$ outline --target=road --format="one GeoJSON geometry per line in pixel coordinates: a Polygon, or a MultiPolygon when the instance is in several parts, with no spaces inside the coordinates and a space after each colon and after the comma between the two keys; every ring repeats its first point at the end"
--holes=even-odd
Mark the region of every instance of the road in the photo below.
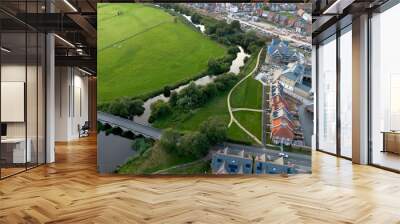
{"type": "Polygon", "coordinates": [[[303,130],[303,134],[305,145],[311,147],[311,141],[313,129],[313,114],[307,111],[306,108],[307,105],[303,104],[298,107],[299,117],[300,122],[303,130]]]}
{"type": "Polygon", "coordinates": [[[266,33],[270,33],[268,34],[279,36],[282,40],[286,40],[300,45],[311,45],[311,43],[296,39],[291,37],[286,34],[282,34],[275,31],[272,31],[258,25],[242,20],[238,18],[228,17],[228,19],[232,20],[236,20],[240,22],[240,23],[258,30],[260,30],[266,33]]]}
{"type": "Polygon", "coordinates": [[[107,123],[111,125],[115,125],[125,129],[131,130],[132,132],[141,134],[147,137],[148,137],[159,140],[161,137],[162,131],[158,129],[148,126],[137,123],[131,120],[116,116],[106,113],[102,112],[98,112],[97,115],[97,119],[102,122],[107,123]]]}

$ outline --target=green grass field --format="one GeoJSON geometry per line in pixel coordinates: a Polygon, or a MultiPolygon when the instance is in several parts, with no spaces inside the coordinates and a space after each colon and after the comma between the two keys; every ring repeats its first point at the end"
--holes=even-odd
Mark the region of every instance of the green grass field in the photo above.
{"type": "Polygon", "coordinates": [[[179,157],[175,155],[166,152],[162,149],[156,144],[151,148],[141,155],[137,157],[132,159],[120,167],[118,171],[119,174],[150,174],[160,170],[166,169],[174,166],[179,164],[188,163],[193,161],[193,159],[185,157],[179,157]]]}
{"type": "Polygon", "coordinates": [[[98,4],[98,98],[100,103],[105,102],[124,96],[134,97],[147,95],[160,90],[167,85],[173,86],[175,84],[198,76],[201,72],[206,70],[209,59],[222,57],[226,52],[225,47],[211,40],[189,25],[185,23],[180,19],[175,20],[173,16],[161,9],[143,4],[105,4],[98,4]]]}
{"type": "Polygon", "coordinates": [[[169,169],[164,173],[167,174],[183,174],[187,175],[196,174],[211,174],[211,169],[210,165],[211,161],[206,161],[200,160],[202,161],[197,161],[192,164],[188,166],[173,168],[169,169]]]}
{"type": "Polygon", "coordinates": [[[238,111],[233,113],[238,122],[255,136],[260,140],[261,140],[262,130],[262,121],[261,123],[262,118],[262,114],[261,112],[243,111],[238,111]]]}
{"type": "Polygon", "coordinates": [[[240,108],[261,109],[262,107],[262,84],[258,81],[254,79],[251,76],[247,79],[236,88],[232,94],[231,99],[231,106],[234,108],[240,108]]]}

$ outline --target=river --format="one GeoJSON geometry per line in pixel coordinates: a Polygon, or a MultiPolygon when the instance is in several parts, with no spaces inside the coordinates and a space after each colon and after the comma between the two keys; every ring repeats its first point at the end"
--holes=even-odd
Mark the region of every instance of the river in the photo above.
{"type": "Polygon", "coordinates": [[[206,30],[204,25],[200,24],[196,24],[192,22],[191,18],[192,17],[184,14],[180,14],[185,18],[196,27],[199,29],[200,29],[200,30],[203,34],[205,31],[206,30]]]}
{"type": "Polygon", "coordinates": [[[133,150],[131,146],[133,141],[129,139],[116,135],[110,134],[106,136],[104,130],[97,135],[98,145],[97,159],[98,169],[98,173],[113,173],[117,168],[125,163],[128,159],[136,154],[136,151],[133,150]]]}

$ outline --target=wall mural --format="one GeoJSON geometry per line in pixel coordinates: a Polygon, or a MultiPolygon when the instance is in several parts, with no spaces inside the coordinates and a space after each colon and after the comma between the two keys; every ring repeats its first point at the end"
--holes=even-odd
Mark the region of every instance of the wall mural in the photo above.
{"type": "Polygon", "coordinates": [[[183,3],[153,4],[125,3],[98,3],[98,168],[100,173],[141,174],[291,174],[311,172],[311,138],[313,126],[313,98],[311,68],[311,4],[255,3],[183,3]]]}

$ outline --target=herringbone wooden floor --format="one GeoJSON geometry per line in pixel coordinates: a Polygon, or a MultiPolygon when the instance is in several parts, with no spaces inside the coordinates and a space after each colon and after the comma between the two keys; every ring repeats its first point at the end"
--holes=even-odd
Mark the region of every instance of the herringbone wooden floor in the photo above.
{"type": "Polygon", "coordinates": [[[249,177],[225,177],[221,178],[205,177],[159,177],[101,176],[96,173],[96,147],[95,138],[86,138],[85,140],[57,145],[57,163],[40,167],[10,178],[0,181],[0,223],[179,223],[374,223],[400,223],[400,175],[367,166],[353,165],[348,161],[317,152],[313,153],[313,174],[287,177],[275,176],[249,177]]]}

